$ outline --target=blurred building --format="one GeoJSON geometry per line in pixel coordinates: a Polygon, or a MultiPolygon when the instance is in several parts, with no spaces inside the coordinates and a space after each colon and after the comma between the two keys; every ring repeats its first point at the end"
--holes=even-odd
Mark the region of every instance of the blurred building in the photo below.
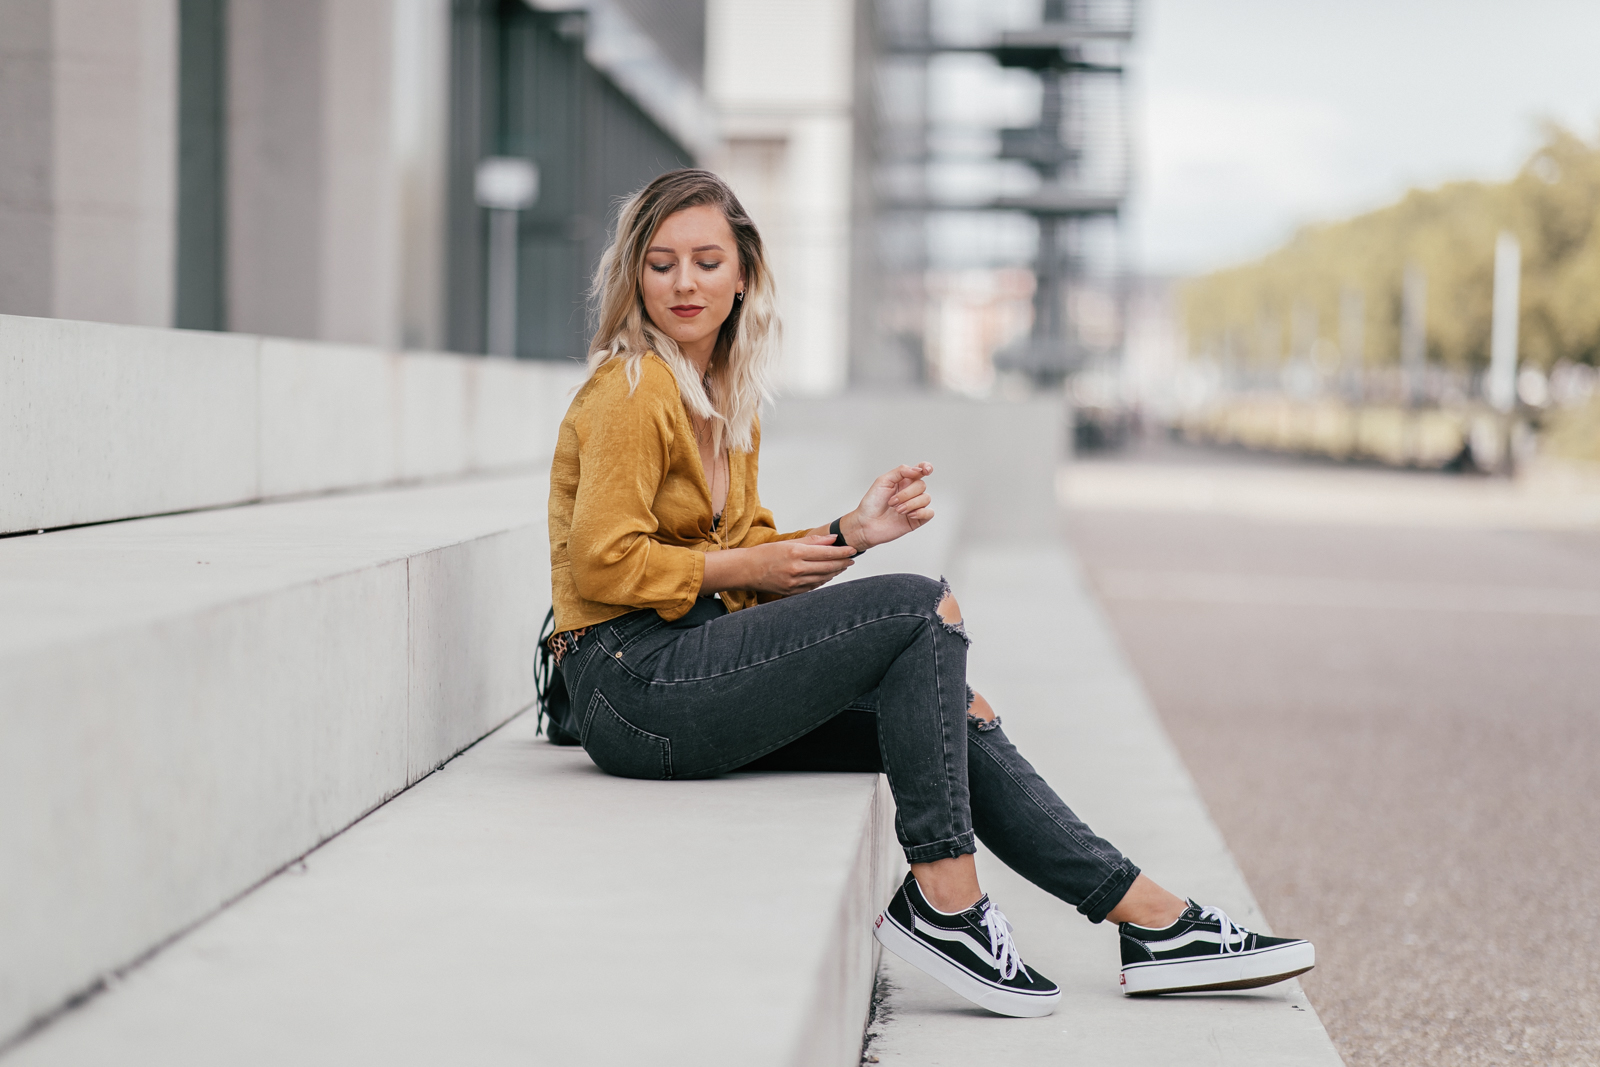
{"type": "Polygon", "coordinates": [[[787,384],[805,393],[842,386],[848,340],[853,0],[710,0],[643,0],[4,0],[0,15],[0,312],[477,352],[486,350],[488,213],[474,200],[474,168],[486,156],[525,158],[538,166],[539,196],[517,219],[516,355],[526,358],[579,358],[587,343],[585,291],[620,198],[665,169],[698,164],[721,169],[749,202],[770,243],[785,304],[787,384]]]}
{"type": "MultiPolygon", "coordinates": [[[[539,197],[517,220],[517,355],[532,358],[577,357],[586,345],[584,292],[618,199],[665,169],[697,163],[723,166],[748,191],[770,230],[790,296],[833,305],[848,284],[828,254],[847,240],[850,3],[722,3],[708,40],[705,0],[4,0],[0,16],[0,312],[236,331],[407,347],[485,350],[486,213],[474,200],[474,169],[483,156],[524,157],[539,167],[539,197]],[[732,133],[723,143],[719,110],[732,133]]],[[[793,377],[815,388],[840,381],[841,311],[792,315],[791,341],[810,369],[793,377]]]]}
{"type": "Polygon", "coordinates": [[[620,199],[663,171],[706,161],[717,151],[716,122],[703,93],[705,0],[630,0],[579,5],[515,0],[453,0],[448,30],[450,79],[448,137],[447,347],[462,352],[485,351],[487,219],[474,194],[474,169],[485,156],[533,160],[540,174],[538,200],[518,217],[516,353],[526,358],[579,358],[588,348],[585,294],[620,199]]]}
{"type": "Polygon", "coordinates": [[[1135,4],[1126,0],[864,0],[857,53],[862,100],[858,107],[857,268],[864,311],[856,323],[854,379],[884,385],[928,381],[962,390],[985,389],[997,370],[1034,385],[1055,386],[1067,376],[1120,357],[1123,291],[1116,221],[1129,185],[1130,139],[1122,66],[1134,29],[1135,4]],[[1032,285],[1019,278],[1018,267],[1027,267],[1032,285]]]}
{"type": "Polygon", "coordinates": [[[538,196],[514,217],[513,240],[515,322],[495,348],[529,359],[581,358],[589,335],[585,293],[620,198],[667,168],[703,164],[726,174],[767,235],[784,309],[784,383],[791,392],[826,393],[850,384],[988,391],[998,366],[1044,382],[1117,348],[1114,277],[1094,223],[1114,217],[1128,178],[1119,57],[1132,27],[1130,0],[426,0],[0,0],[0,312],[471,352],[489,350],[491,223],[474,181],[481,160],[504,156],[537,166],[538,196]]]}
{"type": "Polygon", "coordinates": [[[817,393],[838,389],[846,383],[853,284],[850,253],[854,102],[853,63],[855,0],[708,0],[706,90],[718,113],[724,142],[712,165],[727,177],[762,230],[772,256],[784,320],[785,384],[792,392],[817,393]]]}
{"type": "Polygon", "coordinates": [[[639,0],[546,6],[482,0],[10,0],[0,7],[0,143],[0,311],[367,343],[482,351],[484,213],[472,200],[472,171],[480,155],[523,155],[541,165],[542,195],[521,220],[519,356],[577,356],[583,348],[582,291],[613,200],[660,171],[711,153],[716,136],[702,92],[703,0],[639,0]]]}

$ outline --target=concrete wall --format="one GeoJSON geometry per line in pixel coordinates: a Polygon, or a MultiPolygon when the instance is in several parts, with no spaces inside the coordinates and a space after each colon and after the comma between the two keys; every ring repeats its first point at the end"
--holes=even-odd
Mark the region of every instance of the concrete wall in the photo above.
{"type": "Polygon", "coordinates": [[[400,270],[399,344],[412,349],[438,349],[446,346],[446,298],[450,68],[450,8],[447,0],[394,0],[394,51],[391,65],[393,101],[393,157],[398,170],[400,222],[400,270]]]}
{"type": "MultiPolygon", "coordinates": [[[[443,344],[449,0],[233,0],[227,6],[226,325],[232,330],[396,347],[435,348],[443,344]]],[[[0,11],[0,313],[158,326],[176,322],[179,71],[178,0],[9,0],[0,11]]]]}
{"type": "Polygon", "coordinates": [[[13,0],[0,6],[0,281],[0,313],[62,317],[159,326],[171,323],[174,309],[177,155],[177,0],[13,0]]]}
{"type": "Polygon", "coordinates": [[[443,337],[443,255],[449,7],[445,0],[234,0],[229,9],[228,307],[231,330],[386,346],[439,346],[443,337]]]}
{"type": "Polygon", "coordinates": [[[408,483],[488,471],[528,468],[550,453],[569,392],[582,378],[581,368],[187,331],[157,331],[92,323],[0,316],[0,533],[52,528],[310,493],[408,483]]]}

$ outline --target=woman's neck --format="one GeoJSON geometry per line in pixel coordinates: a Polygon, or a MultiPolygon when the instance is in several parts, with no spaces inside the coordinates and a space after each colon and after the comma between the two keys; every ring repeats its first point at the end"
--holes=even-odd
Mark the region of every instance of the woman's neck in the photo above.
{"type": "Polygon", "coordinates": [[[680,345],[679,349],[682,354],[695,368],[703,379],[708,373],[714,351],[715,338],[710,338],[692,347],[680,345]]]}

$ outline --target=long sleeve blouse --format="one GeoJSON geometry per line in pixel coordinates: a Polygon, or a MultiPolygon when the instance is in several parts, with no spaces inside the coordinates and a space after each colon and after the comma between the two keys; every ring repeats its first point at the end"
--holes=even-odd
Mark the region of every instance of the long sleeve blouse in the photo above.
{"type": "MultiPolygon", "coordinates": [[[[549,505],[552,595],[556,632],[590,626],[638,609],[649,608],[671,622],[691,609],[703,583],[705,553],[802,537],[808,530],[778,533],[771,513],[761,506],[757,490],[760,427],[755,427],[750,451],[729,453],[729,490],[720,523],[713,523],[711,490],[702,466],[694,430],[671,369],[653,352],[641,360],[639,385],[631,389],[623,360],[604,363],[576,394],[561,424],[551,471],[549,505]]],[[[752,591],[725,591],[720,596],[730,610],[739,610],[765,598],[752,591]]]]}

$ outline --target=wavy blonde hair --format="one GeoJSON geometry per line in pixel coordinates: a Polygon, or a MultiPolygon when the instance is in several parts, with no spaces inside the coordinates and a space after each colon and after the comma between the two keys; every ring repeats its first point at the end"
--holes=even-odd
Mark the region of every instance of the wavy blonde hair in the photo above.
{"type": "Polygon", "coordinates": [[[622,204],[612,241],[600,259],[589,295],[597,310],[597,324],[588,355],[590,375],[611,360],[624,360],[631,390],[638,387],[643,356],[654,350],[673,370],[686,409],[711,423],[715,449],[752,450],[754,425],[762,403],[769,398],[779,329],[772,281],[759,231],[729,186],[717,175],[701,169],[681,169],[662,174],[622,204]],[[717,206],[732,230],[745,288],[720,328],[705,380],[672,339],[656,328],[645,310],[640,285],[648,246],[662,222],[677,211],[704,205],[717,206]]]}

